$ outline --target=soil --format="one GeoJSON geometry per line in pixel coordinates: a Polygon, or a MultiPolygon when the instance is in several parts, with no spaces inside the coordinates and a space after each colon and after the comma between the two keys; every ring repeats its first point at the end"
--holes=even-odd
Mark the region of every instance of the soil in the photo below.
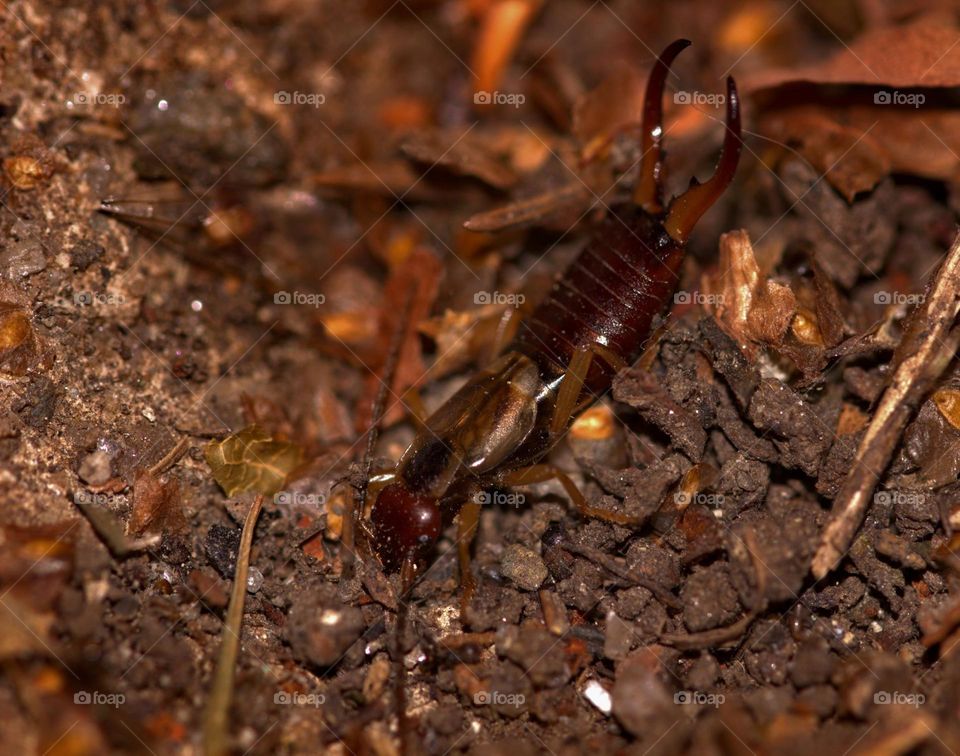
{"type": "MultiPolygon", "coordinates": [[[[950,362],[911,414],[840,564],[817,580],[810,567],[900,356],[896,349],[953,239],[959,206],[953,180],[902,156],[932,146],[889,136],[910,117],[945,135],[956,105],[924,80],[883,83],[928,93],[936,110],[862,105],[879,126],[873,136],[845,111],[844,81],[813,73],[851,48],[868,61],[875,28],[904,29],[935,4],[676,2],[531,2],[529,24],[511,27],[500,0],[51,3],[17,0],[0,17],[0,643],[0,752],[41,754],[200,753],[245,517],[258,491],[269,494],[255,528],[228,724],[231,753],[304,753],[956,753],[960,748],[960,562],[956,558],[960,463],[960,371],[950,362]],[[409,592],[375,560],[363,517],[354,535],[350,516],[367,472],[389,471],[416,433],[411,386],[431,411],[489,360],[507,311],[528,312],[638,177],[640,92],[656,53],[678,36],[696,43],[677,60],[669,90],[706,97],[666,97],[667,193],[710,175],[721,142],[725,71],[741,83],[746,143],[735,183],[695,229],[673,306],[643,355],[577,423],[549,459],[571,476],[593,506],[634,517],[631,527],[581,516],[555,481],[489,493],[472,553],[477,587],[464,617],[452,521],[409,592]],[[269,490],[269,468],[240,463],[249,484],[233,490],[210,460],[210,448],[255,423],[278,461],[296,459],[269,490]],[[383,418],[374,424],[381,381],[388,382],[383,418]],[[482,63],[502,51],[502,71],[482,63]]],[[[936,87],[950,88],[955,51],[934,49],[938,38],[901,32],[905,78],[918,57],[937,67],[936,87]]]]}

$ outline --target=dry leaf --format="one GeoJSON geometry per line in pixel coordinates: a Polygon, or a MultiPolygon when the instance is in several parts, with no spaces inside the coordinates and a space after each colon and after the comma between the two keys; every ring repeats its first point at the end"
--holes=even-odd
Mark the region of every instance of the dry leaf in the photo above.
{"type": "Polygon", "coordinates": [[[179,483],[175,480],[164,483],[147,470],[138,470],[134,479],[132,512],[128,524],[128,531],[135,535],[140,535],[148,529],[161,533],[165,533],[178,530],[185,525],[181,504],[179,483]]]}
{"type": "Polygon", "coordinates": [[[490,140],[484,139],[482,134],[456,134],[435,129],[417,133],[406,140],[402,146],[403,152],[412,158],[429,166],[440,166],[459,174],[476,178],[498,189],[507,189],[517,182],[518,176],[488,144],[490,140]]]}
{"type": "Polygon", "coordinates": [[[643,98],[646,86],[646,75],[632,67],[622,67],[606,78],[596,87],[583,95],[575,104],[573,119],[573,132],[584,149],[584,154],[592,154],[598,144],[606,140],[619,129],[640,123],[642,118],[643,98]]]}
{"type": "Polygon", "coordinates": [[[330,189],[340,193],[355,193],[380,195],[392,200],[400,196],[411,200],[421,200],[426,201],[444,199],[448,194],[431,188],[413,168],[407,160],[395,160],[395,161],[366,164],[350,164],[331,169],[313,177],[313,182],[317,187],[330,189]]]}
{"type": "Polygon", "coordinates": [[[289,475],[302,463],[302,453],[301,448],[292,442],[275,440],[262,428],[256,425],[251,425],[220,441],[211,441],[205,449],[205,457],[217,482],[229,498],[251,490],[268,496],[282,489],[289,475]]]}
{"type": "Polygon", "coordinates": [[[900,172],[948,181],[960,179],[960,112],[956,110],[955,92],[960,83],[960,47],[956,43],[960,31],[953,17],[931,14],[906,25],[871,29],[822,64],[764,73],[747,81],[745,88],[761,111],[766,111],[759,127],[763,133],[797,148],[810,163],[826,174],[827,180],[850,201],[857,192],[871,189],[885,173],[900,172]]]}
{"type": "Polygon", "coordinates": [[[469,231],[490,232],[533,225],[553,216],[568,218],[581,214],[588,205],[592,197],[590,189],[581,181],[575,180],[555,189],[529,197],[518,199],[505,206],[474,214],[463,224],[469,231]]]}
{"type": "Polygon", "coordinates": [[[705,307],[743,347],[751,342],[776,345],[782,341],[796,310],[796,298],[789,287],[768,280],[761,274],[747,231],[739,230],[722,235],[720,240],[719,263],[717,273],[703,276],[702,287],[705,294],[705,307]]]}
{"type": "Polygon", "coordinates": [[[786,70],[767,71],[750,79],[747,88],[751,93],[793,82],[805,81],[820,84],[848,84],[883,85],[902,88],[929,87],[952,87],[960,85],[960,48],[957,44],[957,26],[953,15],[932,13],[921,17],[909,24],[873,28],[868,30],[850,45],[843,45],[832,58],[823,63],[786,70]]]}

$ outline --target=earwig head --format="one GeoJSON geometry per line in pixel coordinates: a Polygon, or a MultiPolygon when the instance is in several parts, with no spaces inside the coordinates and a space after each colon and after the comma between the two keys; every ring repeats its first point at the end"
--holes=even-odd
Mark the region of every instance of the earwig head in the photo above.
{"type": "Polygon", "coordinates": [[[395,572],[399,570],[404,560],[409,556],[416,560],[424,559],[439,537],[442,523],[440,511],[435,498],[413,492],[402,481],[388,486],[379,493],[371,512],[376,551],[387,572],[395,572]]]}
{"type": "MultiPolygon", "coordinates": [[[[735,82],[732,77],[727,77],[726,130],[718,166],[710,179],[701,185],[693,178],[688,190],[671,201],[663,222],[664,228],[672,239],[682,245],[686,242],[695,224],[720,196],[734,177],[742,148],[740,104],[735,82]]],[[[633,198],[635,203],[650,215],[660,215],[663,211],[663,194],[662,103],[665,81],[672,62],[681,51],[691,44],[688,40],[680,39],[670,44],[659,57],[650,74],[644,98],[641,147],[643,151],[639,176],[633,198]]]]}

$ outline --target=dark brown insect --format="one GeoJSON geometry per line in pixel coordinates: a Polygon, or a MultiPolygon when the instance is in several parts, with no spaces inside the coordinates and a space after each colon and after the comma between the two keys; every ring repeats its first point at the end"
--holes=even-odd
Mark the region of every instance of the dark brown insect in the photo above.
{"type": "Polygon", "coordinates": [[[459,513],[458,551],[466,603],[473,588],[468,555],[486,489],[558,479],[583,515],[631,525],[630,517],[591,507],[574,484],[561,470],[540,461],[578,414],[609,388],[616,372],[638,358],[650,334],[652,323],[668,306],[675,290],[688,236],[701,216],[719,197],[734,177],[742,145],[738,94],[732,77],[727,80],[726,131],[717,171],[704,185],[693,181],[689,189],[666,205],[663,201],[662,100],[665,80],[675,56],[691,43],[678,39],[664,50],[650,74],[643,107],[641,172],[631,201],[614,206],[582,253],[555,283],[548,297],[519,328],[515,337],[495,363],[472,378],[428,419],[378,494],[371,513],[374,547],[386,569],[411,574],[434,546],[445,520],[459,513]]]}

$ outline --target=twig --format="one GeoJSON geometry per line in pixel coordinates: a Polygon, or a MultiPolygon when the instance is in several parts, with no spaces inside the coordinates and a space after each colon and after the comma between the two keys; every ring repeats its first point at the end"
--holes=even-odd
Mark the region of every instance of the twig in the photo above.
{"type": "Polygon", "coordinates": [[[228,752],[228,716],[231,703],[247,583],[250,554],[255,526],[263,504],[264,496],[260,493],[251,505],[244,522],[236,564],[234,582],[222,635],[222,642],[204,718],[204,753],[208,756],[221,756],[228,752]]]}
{"type": "Polygon", "coordinates": [[[595,562],[614,575],[621,578],[629,584],[643,587],[650,591],[661,603],[673,609],[681,609],[682,605],[678,599],[666,589],[655,581],[634,572],[621,565],[613,558],[605,554],[599,549],[574,543],[562,543],[560,548],[595,562]]]}
{"type": "Polygon", "coordinates": [[[835,499],[830,521],[824,531],[810,569],[818,580],[835,568],[849,548],[866,515],[871,495],[888,463],[908,421],[922,400],[951,361],[960,342],[960,329],[952,328],[960,306],[960,234],[958,234],[928,291],[925,301],[913,312],[893,359],[894,371],[890,382],[864,435],[849,473],[835,499]]]}
{"type": "Polygon", "coordinates": [[[188,442],[185,437],[180,439],[168,453],[154,465],[149,468],[148,472],[155,477],[161,474],[178,461],[180,457],[188,449],[188,442]]]}

